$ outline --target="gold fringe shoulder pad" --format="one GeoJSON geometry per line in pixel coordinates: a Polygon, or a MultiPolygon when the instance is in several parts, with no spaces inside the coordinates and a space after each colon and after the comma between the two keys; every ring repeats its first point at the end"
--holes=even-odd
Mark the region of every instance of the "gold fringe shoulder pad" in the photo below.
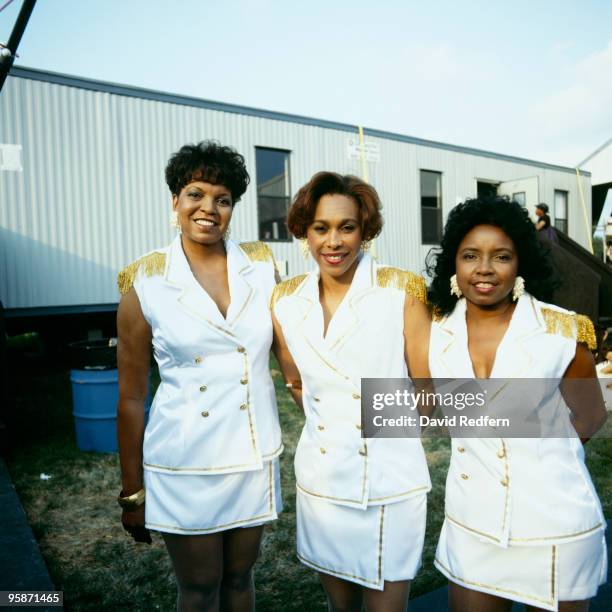
{"type": "Polygon", "coordinates": [[[251,261],[271,262],[275,264],[274,256],[269,246],[263,242],[259,241],[254,241],[252,242],[248,242],[240,243],[239,246],[251,261]]]}
{"type": "Polygon", "coordinates": [[[270,301],[270,309],[273,309],[276,304],[281,298],[292,295],[302,283],[307,276],[306,274],[302,274],[289,279],[276,285],[272,293],[270,301]]]}
{"type": "Polygon", "coordinates": [[[589,348],[593,350],[597,348],[597,341],[594,326],[589,317],[569,312],[563,312],[548,308],[542,308],[541,310],[546,326],[547,333],[561,335],[567,338],[572,338],[581,343],[585,343],[589,348]]]}
{"type": "Polygon", "coordinates": [[[117,281],[120,293],[123,295],[129,292],[138,274],[141,273],[149,277],[163,274],[166,266],[166,254],[161,252],[152,252],[138,259],[121,270],[118,275],[117,281]]]}
{"type": "Polygon", "coordinates": [[[377,282],[379,287],[387,288],[388,287],[404,291],[408,294],[427,305],[427,286],[424,278],[421,276],[412,272],[390,267],[382,267],[377,270],[377,282]]]}

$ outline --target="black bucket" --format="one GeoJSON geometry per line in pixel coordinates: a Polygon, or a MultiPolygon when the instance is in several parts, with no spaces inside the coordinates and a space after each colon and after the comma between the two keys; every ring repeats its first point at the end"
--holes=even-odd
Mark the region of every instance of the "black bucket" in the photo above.
{"type": "Polygon", "coordinates": [[[116,338],[108,338],[104,339],[80,341],[69,344],[69,354],[70,368],[74,370],[108,370],[117,368],[117,342],[116,338]]]}

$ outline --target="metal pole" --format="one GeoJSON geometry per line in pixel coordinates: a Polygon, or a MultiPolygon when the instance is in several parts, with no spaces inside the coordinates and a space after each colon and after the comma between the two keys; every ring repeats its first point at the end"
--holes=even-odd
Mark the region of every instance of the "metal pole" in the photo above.
{"type": "Polygon", "coordinates": [[[0,50],[0,92],[14,62],[17,49],[37,0],[24,0],[24,1],[12,31],[10,38],[6,46],[0,50]]]}
{"type": "Polygon", "coordinates": [[[592,238],[592,230],[589,222],[588,217],[584,195],[582,186],[582,182],[579,168],[575,169],[580,198],[582,206],[586,232],[589,244],[591,254],[594,254],[592,238]]]}

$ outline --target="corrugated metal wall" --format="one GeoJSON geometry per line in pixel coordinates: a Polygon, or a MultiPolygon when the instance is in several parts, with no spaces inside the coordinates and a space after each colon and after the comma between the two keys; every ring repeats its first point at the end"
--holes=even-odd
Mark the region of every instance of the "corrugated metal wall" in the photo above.
{"type": "MultiPolygon", "coordinates": [[[[170,200],[163,174],[168,156],[183,144],[211,137],[234,147],[244,155],[252,177],[251,185],[236,209],[232,223],[233,239],[257,240],[257,216],[255,170],[255,146],[290,150],[291,186],[293,193],[317,171],[324,169],[360,175],[361,163],[348,158],[346,140],[357,135],[338,129],[134,97],[12,76],[0,96],[0,143],[23,145],[23,172],[0,171],[0,297],[7,309],[106,304],[117,303],[116,271],[140,255],[171,240],[173,233],[169,226],[170,200]]],[[[504,181],[538,175],[541,200],[552,203],[555,188],[569,191],[569,230],[572,237],[584,245],[588,244],[575,176],[571,172],[369,135],[365,139],[380,145],[380,162],[368,162],[369,179],[379,192],[384,205],[385,228],[376,246],[379,260],[421,272],[428,247],[421,244],[419,169],[442,171],[443,205],[445,214],[460,200],[476,194],[476,178],[504,181]]],[[[287,261],[290,275],[304,271],[308,267],[295,243],[270,243],[277,259],[287,261]]],[[[584,192],[590,217],[590,179],[584,179],[584,192]]]]}

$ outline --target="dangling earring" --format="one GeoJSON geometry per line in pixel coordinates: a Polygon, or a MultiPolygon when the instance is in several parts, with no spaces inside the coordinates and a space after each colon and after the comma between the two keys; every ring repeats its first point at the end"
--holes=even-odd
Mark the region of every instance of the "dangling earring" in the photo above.
{"type": "Polygon", "coordinates": [[[369,240],[365,241],[362,241],[361,244],[360,248],[363,253],[368,253],[371,247],[371,241],[369,240]]]}
{"type": "Polygon", "coordinates": [[[514,285],[512,293],[512,297],[513,301],[517,301],[525,292],[525,282],[522,276],[517,276],[514,285]]]}
{"type": "Polygon", "coordinates": [[[303,238],[304,239],[300,239],[300,247],[304,260],[307,260],[310,254],[310,251],[307,239],[303,238]]]}
{"type": "Polygon", "coordinates": [[[462,298],[462,293],[459,287],[457,280],[457,275],[453,274],[450,279],[450,295],[454,295],[458,298],[462,298]]]}
{"type": "Polygon", "coordinates": [[[224,231],[222,235],[224,241],[226,241],[230,238],[231,234],[231,227],[228,225],[224,231]]]}
{"type": "Polygon", "coordinates": [[[178,213],[175,209],[171,214],[169,220],[170,227],[171,227],[175,229],[180,229],[180,225],[178,217],[178,213]]]}

